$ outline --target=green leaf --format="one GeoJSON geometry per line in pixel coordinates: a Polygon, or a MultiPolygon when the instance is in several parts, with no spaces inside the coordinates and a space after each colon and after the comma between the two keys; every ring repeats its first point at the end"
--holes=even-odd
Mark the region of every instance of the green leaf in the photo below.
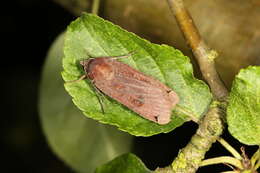
{"type": "Polygon", "coordinates": [[[229,102],[227,110],[227,119],[229,132],[237,139],[241,142],[248,145],[260,145],[260,66],[251,66],[247,68],[242,70],[236,77],[233,83],[230,95],[229,102]]]}
{"type": "Polygon", "coordinates": [[[101,166],[96,169],[95,173],[149,173],[153,172],[151,171],[145,167],[144,163],[136,156],[134,154],[128,153],[130,154],[125,154],[120,156],[109,162],[101,166]]]}
{"type": "Polygon", "coordinates": [[[207,110],[212,98],[211,94],[207,85],[201,81],[194,78],[193,73],[192,66],[188,58],[179,51],[169,46],[153,44],[145,40],[140,38],[134,34],[126,31],[117,26],[94,15],[88,14],[83,14],[82,16],[70,24],[67,30],[64,49],[65,56],[63,60],[64,71],[61,73],[65,81],[75,80],[84,74],[83,68],[79,65],[79,61],[90,57],[113,56],[124,55],[132,51],[137,52],[129,58],[119,60],[146,74],[154,77],[173,89],[179,96],[181,100],[173,112],[171,122],[166,125],[160,125],[145,119],[123,106],[119,103],[110,99],[105,99],[104,105],[105,114],[102,114],[100,106],[96,94],[90,85],[88,80],[73,83],[65,84],[65,88],[73,98],[73,101],[78,108],[83,111],[86,116],[107,124],[111,124],[116,126],[120,129],[136,136],[149,136],[160,133],[166,133],[181,125],[192,117],[194,119],[199,119],[207,110]]]}
{"type": "Polygon", "coordinates": [[[72,102],[71,98],[64,89],[63,81],[60,75],[60,71],[62,70],[62,65],[64,34],[59,36],[50,49],[45,64],[43,71],[40,92],[39,106],[41,123],[46,137],[50,146],[55,153],[71,167],[78,172],[84,172],[89,173],[94,171],[96,167],[114,158],[119,155],[130,151],[132,141],[133,137],[126,133],[120,131],[114,127],[101,124],[93,120],[86,118],[79,109],[78,110],[72,102]]]}

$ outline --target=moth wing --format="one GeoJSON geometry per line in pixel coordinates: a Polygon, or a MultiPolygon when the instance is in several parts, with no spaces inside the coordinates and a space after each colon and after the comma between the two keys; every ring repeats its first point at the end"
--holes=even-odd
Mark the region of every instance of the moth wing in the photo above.
{"type": "Polygon", "coordinates": [[[156,122],[160,124],[164,124],[169,123],[172,110],[175,104],[172,100],[176,99],[171,96],[167,90],[135,79],[133,78],[117,77],[111,81],[99,82],[95,85],[103,92],[107,95],[111,97],[142,116],[152,121],[156,122]]]}
{"type": "Polygon", "coordinates": [[[109,77],[101,77],[94,81],[97,88],[107,95],[144,117],[152,121],[156,122],[160,124],[167,124],[170,120],[172,110],[175,105],[179,100],[177,94],[168,87],[159,81],[147,76],[140,72],[127,65],[115,60],[107,60],[105,63],[109,66],[110,72],[109,77]]]}

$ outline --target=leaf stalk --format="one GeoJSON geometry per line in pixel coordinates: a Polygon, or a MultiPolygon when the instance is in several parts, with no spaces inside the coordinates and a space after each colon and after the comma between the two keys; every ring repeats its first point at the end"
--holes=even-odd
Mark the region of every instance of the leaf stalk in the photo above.
{"type": "Polygon", "coordinates": [[[222,146],[226,149],[236,158],[240,160],[242,160],[242,158],[240,154],[228,143],[222,138],[219,138],[218,141],[222,146]]]}
{"type": "Polygon", "coordinates": [[[222,156],[220,157],[219,157],[203,160],[200,165],[201,166],[206,166],[216,164],[220,164],[222,163],[229,164],[236,167],[237,169],[238,167],[241,171],[243,168],[243,164],[242,166],[241,160],[239,160],[236,158],[228,156],[222,156]]]}

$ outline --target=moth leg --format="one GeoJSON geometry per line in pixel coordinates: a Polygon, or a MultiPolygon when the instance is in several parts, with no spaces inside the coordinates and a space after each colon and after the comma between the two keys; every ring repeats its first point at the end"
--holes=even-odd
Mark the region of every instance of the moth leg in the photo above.
{"type": "Polygon", "coordinates": [[[86,78],[87,78],[87,74],[82,75],[79,79],[78,79],[70,81],[65,82],[67,83],[71,83],[78,82],[86,78]]]}
{"type": "Polygon", "coordinates": [[[103,95],[102,91],[99,90],[95,85],[93,80],[91,80],[92,85],[95,91],[96,91],[96,95],[98,99],[101,109],[102,113],[105,114],[104,109],[103,103],[104,93],[103,95]]]}

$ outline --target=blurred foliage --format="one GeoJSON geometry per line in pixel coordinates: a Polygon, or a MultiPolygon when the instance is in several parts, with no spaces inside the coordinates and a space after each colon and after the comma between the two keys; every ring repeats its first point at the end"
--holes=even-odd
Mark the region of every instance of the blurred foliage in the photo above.
{"type": "Polygon", "coordinates": [[[146,168],[146,167],[143,163],[138,157],[133,154],[123,154],[125,155],[121,155],[118,157],[105,164],[100,166],[96,169],[95,173],[150,173],[153,172],[146,168]]]}
{"type": "MultiPolygon", "coordinates": [[[[257,45],[260,45],[260,34],[259,30],[260,24],[260,6],[258,0],[235,0],[231,1],[221,0],[210,1],[206,0],[184,0],[201,34],[211,48],[216,49],[219,53],[219,57],[217,60],[217,69],[221,77],[228,87],[230,88],[235,75],[240,69],[249,65],[260,65],[260,50],[257,45]]],[[[163,43],[171,45],[176,48],[181,50],[187,56],[192,57],[191,52],[187,46],[173,16],[170,12],[166,2],[166,0],[151,0],[147,1],[141,0],[103,0],[100,14],[107,19],[138,35],[156,43],[163,43]]]]}
{"type": "Polygon", "coordinates": [[[121,154],[130,151],[133,137],[126,133],[122,132],[111,126],[101,124],[85,117],[74,105],[71,100],[71,98],[65,91],[60,73],[62,69],[63,46],[64,40],[64,33],[57,38],[57,39],[49,50],[43,71],[40,91],[39,108],[41,121],[44,133],[52,150],[66,163],[71,167],[78,172],[87,172],[85,173],[93,172],[97,166],[108,161],[121,154]]]}

